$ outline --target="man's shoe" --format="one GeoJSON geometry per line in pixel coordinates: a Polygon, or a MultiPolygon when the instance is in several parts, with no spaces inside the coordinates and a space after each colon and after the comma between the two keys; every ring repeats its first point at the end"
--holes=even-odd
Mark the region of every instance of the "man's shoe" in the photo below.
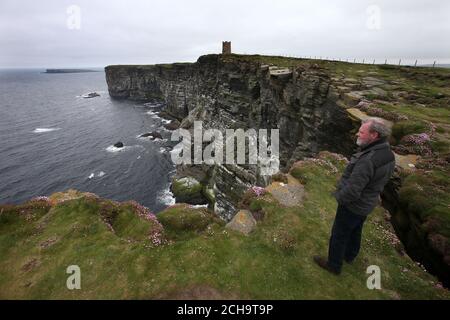
{"type": "Polygon", "coordinates": [[[332,268],[328,265],[328,261],[324,257],[318,256],[314,256],[313,259],[316,263],[317,264],[322,268],[335,275],[339,275],[341,272],[336,270],[332,268]]]}

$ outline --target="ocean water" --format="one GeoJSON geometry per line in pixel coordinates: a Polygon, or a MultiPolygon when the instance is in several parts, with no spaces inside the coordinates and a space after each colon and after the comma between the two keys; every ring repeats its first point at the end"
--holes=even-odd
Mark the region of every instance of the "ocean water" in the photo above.
{"type": "Polygon", "coordinates": [[[109,96],[104,72],[86,73],[46,74],[39,69],[25,69],[21,70],[0,70],[0,203],[20,203],[36,196],[47,196],[53,193],[73,188],[81,191],[94,192],[100,196],[120,201],[135,200],[156,212],[175,202],[169,190],[170,179],[176,169],[170,159],[170,132],[161,127],[166,120],[159,118],[154,112],[161,105],[112,100],[109,96]],[[155,130],[164,137],[153,141],[148,138],[139,138],[140,134],[155,130]],[[101,96],[87,99],[81,95],[95,91],[101,96]],[[121,140],[126,147],[118,149],[112,145],[121,140]]]}

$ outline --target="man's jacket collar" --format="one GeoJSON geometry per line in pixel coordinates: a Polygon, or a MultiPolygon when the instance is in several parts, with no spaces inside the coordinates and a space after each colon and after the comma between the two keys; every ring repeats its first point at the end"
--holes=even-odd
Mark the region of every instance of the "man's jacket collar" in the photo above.
{"type": "Polygon", "coordinates": [[[357,159],[362,156],[362,155],[371,152],[369,151],[376,150],[386,148],[390,148],[390,146],[388,142],[387,143],[387,138],[382,138],[377,140],[362,148],[359,148],[357,152],[354,155],[353,153],[353,157],[357,159]]]}
{"type": "Polygon", "coordinates": [[[365,152],[369,150],[375,149],[379,149],[387,146],[388,145],[387,140],[386,138],[381,138],[374,141],[368,145],[364,147],[360,148],[359,152],[365,152]]]}

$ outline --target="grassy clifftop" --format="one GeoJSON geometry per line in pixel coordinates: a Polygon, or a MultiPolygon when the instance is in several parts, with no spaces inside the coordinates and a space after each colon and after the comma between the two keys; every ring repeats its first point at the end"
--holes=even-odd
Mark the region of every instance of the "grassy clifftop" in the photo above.
{"type": "Polygon", "coordinates": [[[436,280],[404,254],[387,220],[388,216],[383,209],[377,208],[366,223],[361,254],[353,265],[345,265],[341,277],[329,274],[316,266],[312,260],[312,254],[326,254],[329,233],[337,205],[330,194],[345,163],[333,154],[323,153],[319,159],[301,161],[294,166],[289,177],[304,185],[304,196],[300,205],[287,206],[280,204],[270,191],[258,196],[247,197],[243,202],[248,209],[259,214],[256,228],[247,236],[224,227],[223,223],[204,208],[195,208],[182,204],[170,207],[155,217],[144,208],[133,202],[120,203],[99,198],[94,195],[72,191],[56,194],[48,198],[36,199],[19,206],[0,206],[0,298],[65,299],[130,299],[175,298],[314,299],[450,299],[450,294],[438,284],[436,280]],[[78,265],[81,270],[81,290],[68,290],[66,286],[66,270],[69,265],[78,265]],[[378,265],[381,271],[381,290],[369,290],[366,285],[367,277],[366,270],[369,265],[378,265]]]}

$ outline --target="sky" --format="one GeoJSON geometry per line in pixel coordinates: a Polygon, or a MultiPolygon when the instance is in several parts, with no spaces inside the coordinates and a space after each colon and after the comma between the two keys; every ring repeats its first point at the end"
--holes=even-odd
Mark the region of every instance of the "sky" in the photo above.
{"type": "Polygon", "coordinates": [[[346,1],[256,0],[199,1],[175,0],[153,1],[128,0],[124,1],[76,0],[42,0],[38,1],[0,0],[0,68],[35,67],[47,68],[70,67],[102,67],[112,64],[147,64],[196,61],[199,56],[210,53],[221,53],[222,41],[231,41],[233,53],[279,55],[365,61],[397,63],[401,58],[403,63],[436,63],[450,63],[450,0],[424,1],[409,0],[381,1],[350,0],[346,1]]]}

